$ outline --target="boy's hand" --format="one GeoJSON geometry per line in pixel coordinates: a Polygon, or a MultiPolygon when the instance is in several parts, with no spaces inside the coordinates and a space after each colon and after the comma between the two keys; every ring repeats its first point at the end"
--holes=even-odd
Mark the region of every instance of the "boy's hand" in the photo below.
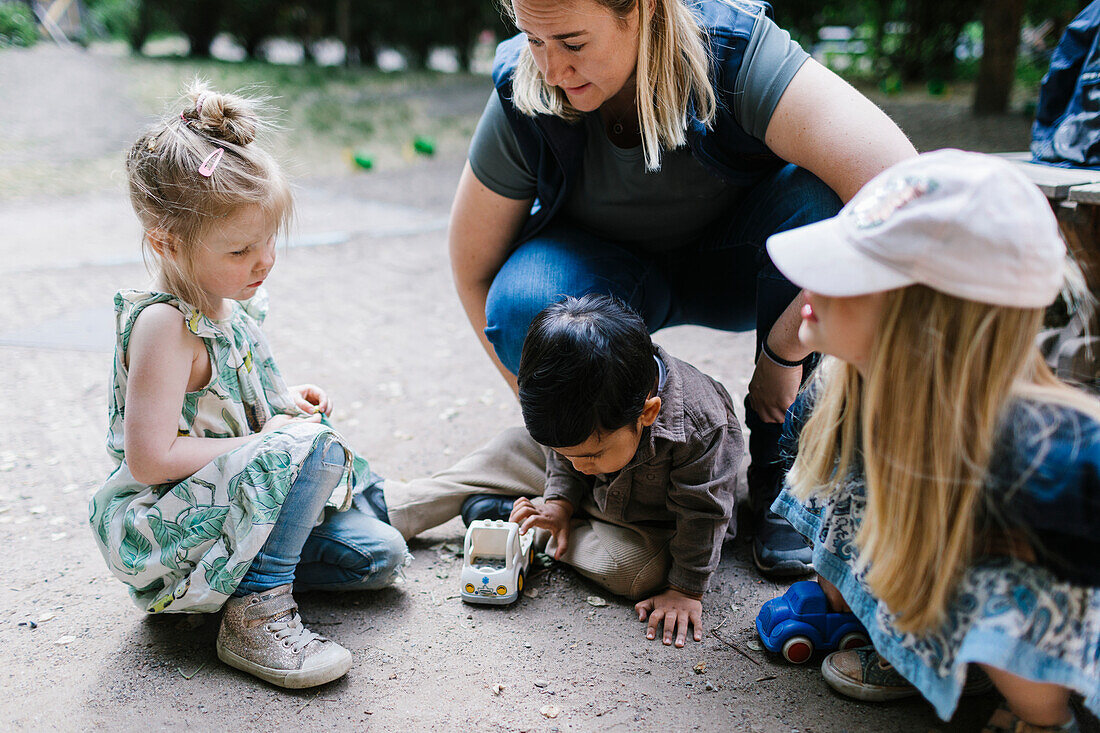
{"type": "Polygon", "coordinates": [[[669,588],[660,594],[639,602],[634,607],[641,621],[649,620],[646,631],[647,639],[655,639],[658,625],[664,620],[663,643],[668,645],[673,643],[673,635],[675,631],[675,646],[680,648],[685,645],[689,622],[694,626],[694,641],[702,641],[701,613],[702,609],[701,600],[673,588],[669,588]]]}
{"type": "Polygon", "coordinates": [[[531,527],[540,527],[548,530],[556,540],[557,548],[554,556],[556,560],[561,558],[567,548],[573,510],[572,504],[564,500],[552,499],[536,506],[526,496],[515,499],[509,520],[520,524],[520,534],[525,534],[531,527]]]}
{"type": "Polygon", "coordinates": [[[297,407],[307,414],[321,413],[330,417],[332,410],[332,403],[324,390],[316,385],[308,384],[294,386],[289,388],[292,397],[297,407]]]}

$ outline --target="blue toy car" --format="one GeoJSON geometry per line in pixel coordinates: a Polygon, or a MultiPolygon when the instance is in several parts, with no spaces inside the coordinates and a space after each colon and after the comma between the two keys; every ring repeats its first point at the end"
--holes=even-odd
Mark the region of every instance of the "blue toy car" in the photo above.
{"type": "Polygon", "coordinates": [[[756,628],[763,644],[770,652],[780,653],[788,662],[801,664],[809,660],[815,650],[850,649],[870,644],[866,630],[854,614],[847,612],[829,612],[825,593],[816,581],[800,581],[791,585],[784,595],[767,601],[761,608],[756,619],[756,628]]]}

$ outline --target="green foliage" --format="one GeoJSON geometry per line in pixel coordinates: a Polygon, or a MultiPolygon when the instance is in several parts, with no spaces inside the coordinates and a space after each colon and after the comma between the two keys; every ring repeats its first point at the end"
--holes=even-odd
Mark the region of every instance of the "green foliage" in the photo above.
{"type": "Polygon", "coordinates": [[[0,47],[7,46],[18,46],[27,47],[33,45],[39,37],[34,17],[27,6],[19,2],[4,2],[0,0],[0,47]]]}
{"type": "Polygon", "coordinates": [[[129,40],[139,21],[141,9],[141,0],[94,0],[88,3],[88,9],[94,23],[102,28],[110,38],[129,40]]]}

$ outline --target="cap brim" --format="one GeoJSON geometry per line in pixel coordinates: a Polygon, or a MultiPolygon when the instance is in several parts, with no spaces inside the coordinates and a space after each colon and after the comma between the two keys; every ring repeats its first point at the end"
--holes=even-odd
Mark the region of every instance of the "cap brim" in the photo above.
{"type": "Polygon", "coordinates": [[[831,297],[854,296],[886,291],[914,284],[915,280],[873,259],[855,248],[844,234],[840,220],[836,217],[773,235],[767,241],[767,249],[773,263],[785,277],[800,288],[831,297]]]}

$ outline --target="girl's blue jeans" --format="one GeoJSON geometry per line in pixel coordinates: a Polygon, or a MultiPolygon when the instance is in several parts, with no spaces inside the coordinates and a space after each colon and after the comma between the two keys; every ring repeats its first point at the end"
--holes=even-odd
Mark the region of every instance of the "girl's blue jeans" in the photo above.
{"type": "Polygon", "coordinates": [[[359,510],[364,497],[357,495],[348,511],[338,512],[323,507],[343,474],[346,459],[344,448],[334,441],[322,441],[310,454],[287,495],[271,533],[233,595],[242,596],[293,583],[295,590],[365,590],[386,586],[405,560],[407,549],[405,541],[397,530],[374,517],[368,509],[359,510]],[[323,510],[325,519],[318,525],[316,521],[323,510]]]}
{"type": "MultiPolygon", "coordinates": [[[[530,322],[541,309],[565,295],[579,296],[595,292],[612,294],[627,303],[642,316],[651,332],[673,325],[692,324],[730,331],[756,330],[757,349],[783,311],[800,291],[772,265],[764,244],[770,235],[835,216],[842,204],[835,193],[811,172],[788,164],[746,192],[727,217],[715,223],[705,235],[673,251],[650,253],[621,246],[565,224],[551,225],[536,237],[521,244],[510,256],[492,282],[486,303],[486,335],[506,369],[517,373],[523,341],[530,322]]],[[[768,507],[778,490],[776,462],[781,425],[763,422],[746,401],[746,426],[751,430],[749,486],[754,505],[768,507]]]]}

